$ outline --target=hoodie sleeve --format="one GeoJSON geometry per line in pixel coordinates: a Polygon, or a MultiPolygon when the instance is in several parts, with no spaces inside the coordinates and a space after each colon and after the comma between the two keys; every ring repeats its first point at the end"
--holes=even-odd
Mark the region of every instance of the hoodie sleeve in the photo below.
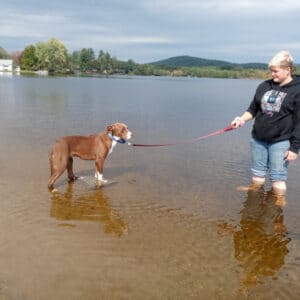
{"type": "Polygon", "coordinates": [[[300,148],[300,93],[296,95],[294,101],[295,105],[294,114],[294,127],[292,133],[292,135],[290,141],[291,142],[290,151],[295,152],[293,153],[298,153],[300,148]]]}
{"type": "Polygon", "coordinates": [[[254,97],[254,98],[250,104],[250,105],[247,110],[247,112],[249,112],[253,117],[253,119],[256,115],[258,111],[256,97],[254,97]]]}
{"type": "Polygon", "coordinates": [[[259,92],[261,85],[257,88],[257,89],[253,98],[253,99],[248,108],[247,111],[248,112],[253,116],[254,119],[256,115],[260,108],[260,101],[258,100],[259,98],[260,92],[259,92]]]}

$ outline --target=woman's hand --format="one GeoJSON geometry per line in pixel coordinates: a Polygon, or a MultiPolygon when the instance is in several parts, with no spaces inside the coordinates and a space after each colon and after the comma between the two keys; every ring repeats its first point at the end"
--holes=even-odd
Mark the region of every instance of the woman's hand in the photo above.
{"type": "Polygon", "coordinates": [[[289,161],[292,161],[297,159],[298,155],[297,153],[291,151],[287,151],[285,154],[285,159],[289,161]]]}
{"type": "Polygon", "coordinates": [[[237,117],[231,122],[231,126],[236,129],[236,128],[241,127],[245,124],[245,122],[241,117],[237,117]]]}
{"type": "Polygon", "coordinates": [[[249,120],[253,119],[252,113],[251,115],[249,112],[245,112],[244,114],[239,117],[237,117],[231,122],[231,126],[236,129],[236,128],[241,127],[245,124],[245,122],[249,121],[249,120]]]}

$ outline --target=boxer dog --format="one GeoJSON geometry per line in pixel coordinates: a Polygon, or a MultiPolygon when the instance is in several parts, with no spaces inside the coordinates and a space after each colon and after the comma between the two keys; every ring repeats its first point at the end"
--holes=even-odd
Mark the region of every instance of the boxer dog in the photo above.
{"type": "Polygon", "coordinates": [[[51,192],[54,188],[54,183],[63,173],[67,169],[69,181],[73,181],[77,179],[73,172],[73,157],[78,157],[84,160],[95,160],[95,165],[96,169],[95,176],[96,180],[103,183],[107,182],[103,177],[103,167],[106,157],[110,154],[117,143],[124,143],[131,138],[132,132],[128,130],[127,124],[122,123],[115,123],[106,127],[106,131],[100,133],[87,136],[81,136],[77,135],[71,136],[66,136],[59,139],[52,145],[49,158],[50,163],[51,175],[48,181],[48,188],[51,192]]]}

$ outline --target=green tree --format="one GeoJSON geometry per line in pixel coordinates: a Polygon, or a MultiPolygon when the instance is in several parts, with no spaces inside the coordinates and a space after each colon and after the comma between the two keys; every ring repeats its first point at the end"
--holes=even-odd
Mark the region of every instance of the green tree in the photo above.
{"type": "Polygon", "coordinates": [[[52,37],[48,42],[41,42],[37,44],[36,49],[36,56],[38,60],[38,65],[39,69],[44,69],[49,71],[49,73],[63,73],[69,70],[70,66],[69,62],[68,53],[66,48],[62,42],[52,37]]]}
{"type": "Polygon", "coordinates": [[[79,58],[79,62],[80,70],[83,71],[88,71],[94,69],[95,61],[95,56],[94,52],[92,48],[84,48],[80,51],[79,58]]]}
{"type": "Polygon", "coordinates": [[[134,70],[136,66],[135,62],[131,59],[129,59],[125,64],[125,73],[128,74],[133,73],[134,70]]]}
{"type": "Polygon", "coordinates": [[[5,48],[0,47],[0,59],[9,59],[10,57],[9,53],[4,49],[5,48]]]}
{"type": "Polygon", "coordinates": [[[73,51],[69,58],[69,59],[71,66],[72,69],[79,69],[80,61],[80,51],[73,51]]]}
{"type": "Polygon", "coordinates": [[[100,73],[111,74],[115,73],[119,71],[119,62],[116,57],[111,57],[111,55],[107,52],[102,51],[104,50],[100,50],[99,53],[98,57],[98,61],[99,69],[100,73]]]}
{"type": "Polygon", "coordinates": [[[21,69],[24,70],[37,70],[37,62],[38,60],[35,54],[36,49],[35,46],[31,45],[28,45],[24,50],[21,57],[21,69]]]}

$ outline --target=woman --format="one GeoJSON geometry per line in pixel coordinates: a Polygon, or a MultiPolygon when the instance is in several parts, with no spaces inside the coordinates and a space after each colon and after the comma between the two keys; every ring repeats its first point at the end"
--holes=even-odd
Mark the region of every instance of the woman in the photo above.
{"type": "Polygon", "coordinates": [[[253,177],[252,182],[254,186],[260,186],[264,184],[267,172],[272,183],[272,187],[275,193],[283,195],[286,193],[287,170],[289,161],[293,161],[297,158],[300,145],[300,77],[292,75],[293,59],[289,52],[285,51],[281,51],[273,57],[269,63],[272,79],[262,82],[258,87],[254,97],[247,111],[232,121],[231,125],[235,128],[241,127],[248,121],[255,118],[252,134],[251,143],[252,164],[251,169],[253,177]]]}

